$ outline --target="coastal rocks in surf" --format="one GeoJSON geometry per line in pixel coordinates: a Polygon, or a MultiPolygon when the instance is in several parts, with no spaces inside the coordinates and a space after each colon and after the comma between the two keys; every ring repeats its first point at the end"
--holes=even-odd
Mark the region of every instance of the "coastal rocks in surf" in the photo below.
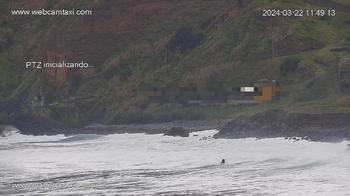
{"type": "Polygon", "coordinates": [[[13,120],[13,124],[15,127],[19,129],[22,134],[41,135],[53,135],[61,133],[60,130],[66,128],[63,124],[55,120],[48,118],[41,117],[28,114],[21,114],[16,116],[13,120]]]}
{"type": "Polygon", "coordinates": [[[173,127],[163,135],[168,136],[176,136],[185,137],[189,137],[189,131],[185,129],[182,127],[173,127]]]}
{"type": "Polygon", "coordinates": [[[6,137],[14,133],[18,132],[20,131],[16,128],[10,125],[0,125],[0,137],[6,137]]]}
{"type": "Polygon", "coordinates": [[[295,138],[300,138],[315,141],[325,141],[334,142],[346,139],[350,139],[350,113],[332,113],[316,114],[294,113],[288,113],[282,110],[269,110],[271,111],[262,112],[250,117],[240,117],[226,124],[214,137],[217,138],[235,138],[233,139],[242,138],[271,138],[280,137],[289,138],[296,140],[295,138]]]}
{"type": "Polygon", "coordinates": [[[200,140],[212,140],[213,139],[212,136],[205,136],[199,139],[200,140]]]}
{"type": "Polygon", "coordinates": [[[5,125],[0,125],[0,135],[1,137],[5,137],[5,134],[7,126],[5,125]]]}

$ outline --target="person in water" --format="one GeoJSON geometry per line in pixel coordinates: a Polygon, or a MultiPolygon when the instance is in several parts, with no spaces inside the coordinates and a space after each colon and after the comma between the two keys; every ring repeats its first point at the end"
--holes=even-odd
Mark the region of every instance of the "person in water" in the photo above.
{"type": "Polygon", "coordinates": [[[225,163],[225,159],[222,159],[221,161],[221,165],[224,165],[225,163]]]}

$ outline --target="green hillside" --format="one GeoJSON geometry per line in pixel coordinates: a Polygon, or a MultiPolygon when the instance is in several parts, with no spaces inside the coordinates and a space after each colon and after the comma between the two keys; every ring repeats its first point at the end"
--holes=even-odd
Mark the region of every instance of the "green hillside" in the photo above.
{"type": "Polygon", "coordinates": [[[108,123],[137,123],[167,121],[183,119],[187,120],[221,118],[231,118],[241,115],[250,115],[262,111],[279,108],[292,112],[311,113],[350,112],[350,16],[350,6],[346,1],[302,0],[288,1],[284,0],[238,1],[229,0],[211,1],[109,1],[44,1],[40,3],[30,3],[24,0],[13,4],[2,2],[0,16],[0,95],[1,101],[0,124],[6,124],[29,117],[48,119],[70,126],[79,126],[95,122],[108,123]],[[264,78],[279,81],[282,94],[280,100],[253,106],[197,106],[184,104],[194,96],[184,93],[180,89],[193,88],[199,89],[196,96],[220,95],[225,96],[230,95],[235,87],[252,85],[257,81],[264,78]],[[94,11],[92,16],[47,17],[37,16],[10,16],[10,10],[29,8],[63,9],[67,7],[90,9],[94,11]],[[80,69],[62,70],[37,70],[25,69],[25,61],[86,61],[95,67],[84,70],[80,69]],[[262,17],[263,8],[286,9],[336,9],[336,16],[272,17],[262,17]],[[161,98],[161,102],[154,99],[154,89],[166,89],[166,94],[161,98]]]}

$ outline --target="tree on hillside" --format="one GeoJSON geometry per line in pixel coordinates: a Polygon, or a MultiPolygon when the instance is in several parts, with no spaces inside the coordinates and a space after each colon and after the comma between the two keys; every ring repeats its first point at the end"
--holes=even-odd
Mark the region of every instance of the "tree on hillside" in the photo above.
{"type": "Polygon", "coordinates": [[[267,28],[267,36],[268,38],[271,42],[271,50],[272,58],[275,57],[278,52],[277,53],[276,43],[284,39],[292,32],[288,25],[284,23],[287,21],[275,20],[271,20],[270,23],[267,28]]]}

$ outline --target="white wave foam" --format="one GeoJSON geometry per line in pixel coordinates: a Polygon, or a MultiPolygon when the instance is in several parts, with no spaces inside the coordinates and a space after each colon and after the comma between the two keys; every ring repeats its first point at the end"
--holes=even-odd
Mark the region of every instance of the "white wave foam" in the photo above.
{"type": "Polygon", "coordinates": [[[4,126],[1,132],[1,137],[7,137],[11,135],[19,133],[19,130],[16,128],[12,126],[8,125],[6,126],[4,126]]]}
{"type": "Polygon", "coordinates": [[[42,136],[24,135],[19,132],[21,131],[12,126],[6,126],[3,131],[2,133],[2,137],[0,137],[0,140],[2,144],[8,144],[22,142],[33,142],[48,141],[52,141],[66,138],[66,136],[62,135],[62,134],[50,136],[45,136],[47,135],[42,136]]]}
{"type": "Polygon", "coordinates": [[[214,129],[212,130],[206,130],[202,131],[192,132],[190,134],[191,137],[201,137],[199,138],[206,137],[213,137],[216,133],[220,132],[218,130],[214,129]]]}
{"type": "MultiPolygon", "coordinates": [[[[350,183],[349,167],[350,154],[346,149],[347,142],[337,143],[338,144],[300,141],[285,140],[281,138],[257,140],[253,139],[213,139],[201,140],[201,138],[213,136],[217,131],[212,129],[207,131],[193,132],[188,138],[176,137],[166,137],[161,134],[152,135],[140,134],[118,134],[101,136],[81,135],[68,137],[60,136],[35,136],[11,135],[0,140],[13,142],[36,141],[51,141],[42,146],[35,143],[27,143],[25,147],[9,150],[0,150],[0,174],[12,173],[4,176],[4,180],[10,181],[37,178],[60,176],[64,175],[69,176],[73,173],[91,173],[95,175],[107,171],[119,173],[107,179],[96,177],[89,179],[102,184],[110,182],[112,187],[120,181],[153,184],[151,189],[137,189],[137,184],[126,190],[131,190],[154,194],[158,191],[172,191],[195,190],[203,192],[214,193],[239,187],[251,194],[280,195],[288,195],[297,191],[300,195],[319,193],[319,195],[330,193],[334,194],[349,191],[350,183]],[[221,167],[219,163],[222,158],[226,158],[226,165],[221,167]]],[[[119,186],[126,186],[124,183],[119,186]]]]}

